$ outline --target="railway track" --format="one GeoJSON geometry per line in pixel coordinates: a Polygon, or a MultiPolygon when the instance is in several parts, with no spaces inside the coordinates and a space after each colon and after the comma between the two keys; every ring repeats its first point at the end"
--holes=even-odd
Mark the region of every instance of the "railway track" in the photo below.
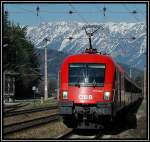
{"type": "Polygon", "coordinates": [[[58,113],[54,113],[50,115],[45,117],[38,118],[31,120],[26,121],[13,124],[11,124],[4,126],[3,131],[3,133],[4,135],[19,131],[29,128],[38,126],[44,124],[54,121],[55,121],[59,119],[58,113]]]}
{"type": "Polygon", "coordinates": [[[19,104],[7,106],[3,106],[4,108],[3,109],[3,113],[8,113],[14,111],[15,111],[28,105],[28,103],[23,105],[19,104]]]}
{"type": "Polygon", "coordinates": [[[19,115],[28,113],[29,114],[30,113],[42,111],[47,110],[53,109],[57,109],[59,107],[55,105],[55,106],[48,107],[40,108],[30,109],[24,110],[14,111],[4,112],[3,116],[5,117],[9,117],[19,115]]]}

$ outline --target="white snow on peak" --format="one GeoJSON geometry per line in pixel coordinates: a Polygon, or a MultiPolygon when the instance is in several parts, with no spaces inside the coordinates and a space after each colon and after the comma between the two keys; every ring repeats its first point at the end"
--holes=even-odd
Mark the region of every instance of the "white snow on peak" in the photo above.
{"type": "MultiPolygon", "coordinates": [[[[100,30],[96,32],[92,38],[92,43],[93,47],[97,48],[98,50],[99,51],[111,54],[116,59],[121,62],[125,62],[131,65],[135,64],[136,63],[139,68],[143,68],[146,58],[143,53],[146,51],[146,24],[141,22],[135,23],[130,23],[124,22],[116,23],[112,22],[108,22],[106,23],[89,23],[92,25],[103,25],[104,29],[105,30],[100,30]]],[[[81,22],[71,21],[62,21],[58,22],[43,22],[39,25],[34,27],[28,27],[27,34],[28,39],[31,40],[34,45],[38,48],[43,48],[45,43],[44,42],[44,38],[47,38],[51,40],[49,41],[48,42],[48,47],[59,51],[62,51],[74,54],[79,53],[85,49],[88,45],[88,39],[82,27],[87,24],[81,22]],[[73,38],[72,40],[67,39],[70,37],[74,37],[73,38]]]]}

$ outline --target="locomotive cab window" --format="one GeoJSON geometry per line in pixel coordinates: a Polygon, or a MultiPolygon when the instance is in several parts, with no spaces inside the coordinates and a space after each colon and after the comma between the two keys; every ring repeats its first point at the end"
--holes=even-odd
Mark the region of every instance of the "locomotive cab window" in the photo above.
{"type": "Polygon", "coordinates": [[[85,86],[102,86],[104,85],[105,75],[105,65],[103,64],[94,64],[90,63],[92,64],[78,63],[80,64],[70,64],[69,67],[69,85],[73,85],[74,86],[78,85],[85,86]]]}

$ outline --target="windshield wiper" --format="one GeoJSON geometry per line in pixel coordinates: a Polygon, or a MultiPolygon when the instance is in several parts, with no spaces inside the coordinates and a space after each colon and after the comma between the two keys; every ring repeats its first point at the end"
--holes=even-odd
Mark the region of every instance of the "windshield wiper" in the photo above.
{"type": "Polygon", "coordinates": [[[78,80],[75,84],[75,86],[76,86],[80,87],[79,78],[78,80]]]}
{"type": "Polygon", "coordinates": [[[92,83],[93,85],[94,88],[97,84],[95,80],[95,78],[92,83]]]}

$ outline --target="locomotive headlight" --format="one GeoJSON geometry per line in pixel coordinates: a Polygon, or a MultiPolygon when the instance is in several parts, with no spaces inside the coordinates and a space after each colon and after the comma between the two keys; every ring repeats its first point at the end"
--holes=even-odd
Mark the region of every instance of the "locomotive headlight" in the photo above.
{"type": "Polygon", "coordinates": [[[67,91],[63,91],[62,93],[63,99],[68,99],[68,92],[67,91]]]}
{"type": "Polygon", "coordinates": [[[110,98],[110,92],[104,92],[104,100],[109,100],[110,98]]]}

